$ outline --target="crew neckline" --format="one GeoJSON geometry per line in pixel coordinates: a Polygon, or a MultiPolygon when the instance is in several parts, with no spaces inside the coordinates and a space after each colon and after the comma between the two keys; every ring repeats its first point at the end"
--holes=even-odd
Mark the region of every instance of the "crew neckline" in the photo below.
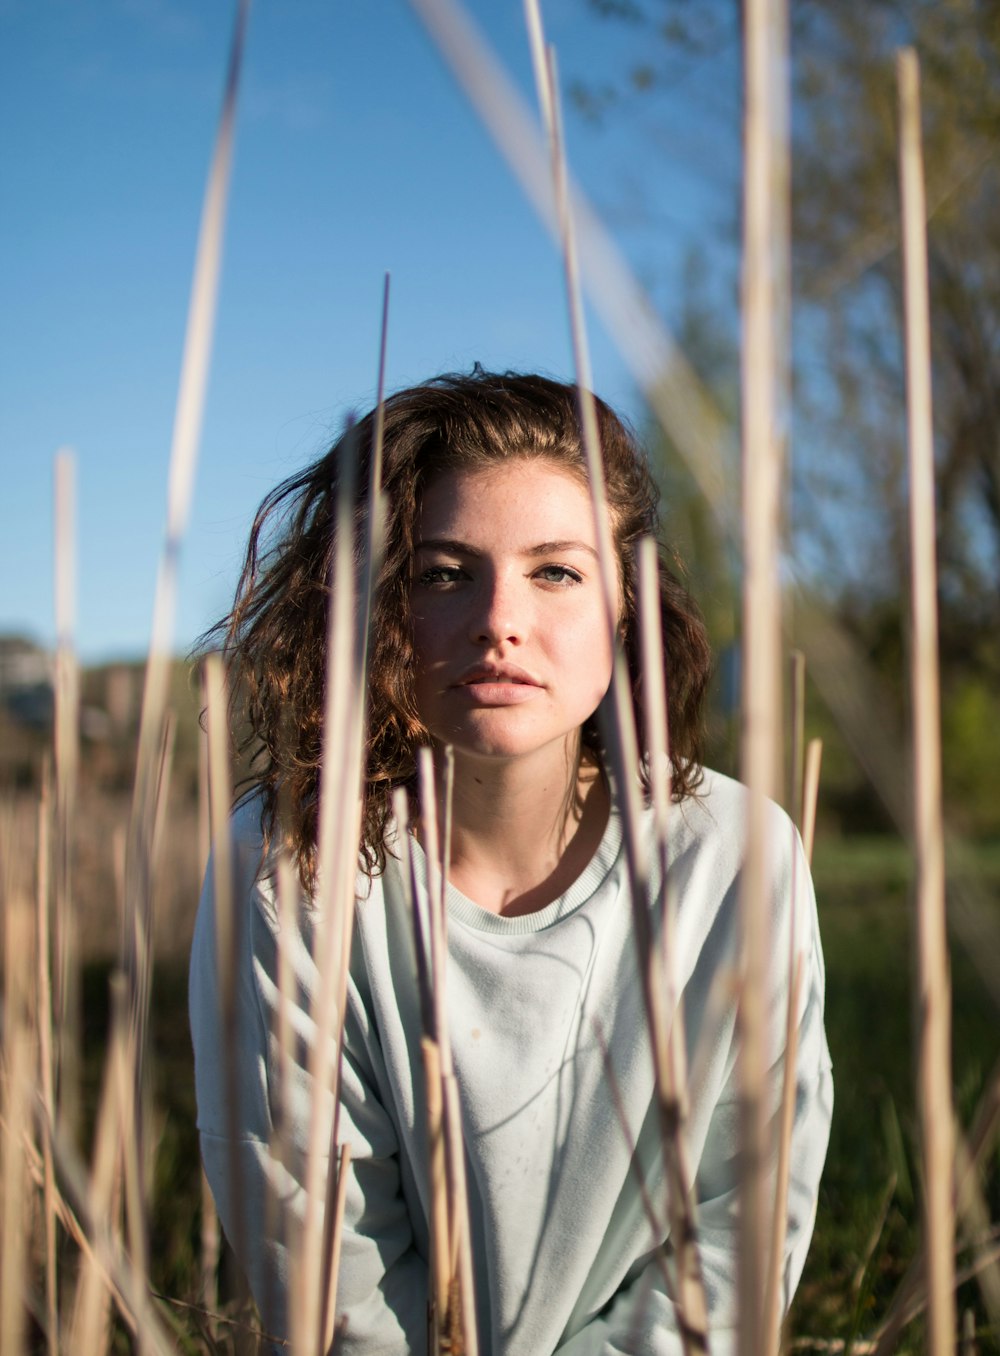
{"type": "MultiPolygon", "coordinates": [[[[539,910],[516,916],[499,915],[483,908],[448,882],[446,886],[445,901],[449,922],[456,922],[479,932],[511,936],[540,932],[558,923],[577,911],[600,887],[620,856],[623,839],[621,816],[612,796],[607,825],[595,852],[581,873],[563,894],[539,910]]],[[[421,877],[427,879],[427,861],[422,847],[416,837],[411,837],[410,845],[421,877]]]]}

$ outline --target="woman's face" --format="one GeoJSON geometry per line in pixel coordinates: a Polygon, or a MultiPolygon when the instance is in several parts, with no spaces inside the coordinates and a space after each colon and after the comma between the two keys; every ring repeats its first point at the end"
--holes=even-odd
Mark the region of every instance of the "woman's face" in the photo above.
{"type": "Polygon", "coordinates": [[[417,706],[421,719],[437,742],[454,744],[458,756],[507,759],[554,753],[562,757],[609,687],[613,658],[602,592],[591,504],[586,489],[562,468],[543,460],[526,459],[495,467],[440,473],[424,491],[417,516],[411,596],[417,706]]]}

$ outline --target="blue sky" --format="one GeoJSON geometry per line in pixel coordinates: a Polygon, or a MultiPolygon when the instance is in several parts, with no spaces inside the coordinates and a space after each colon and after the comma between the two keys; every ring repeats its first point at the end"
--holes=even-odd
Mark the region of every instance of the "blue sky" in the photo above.
{"type": "MultiPolygon", "coordinates": [[[[183,550],[176,644],[183,650],[228,605],[253,509],[272,485],[321,451],[350,409],[367,408],[374,397],[382,275],[392,274],[388,381],[394,388],[474,362],[572,376],[559,256],[406,3],[397,0],[256,0],[251,17],[213,362],[191,524],[183,550]]],[[[221,93],[233,6],[218,0],[1,0],[0,5],[0,480],[0,631],[22,631],[47,644],[53,637],[51,496],[53,454],[66,444],[76,451],[78,488],[78,643],[85,660],[142,653],[148,643],[154,581],[164,521],[167,460],[200,205],[221,93]]],[[[726,219],[735,167],[701,115],[700,98],[737,113],[737,94],[695,67],[661,98],[640,101],[602,132],[569,115],[567,137],[574,170],[639,270],[655,279],[659,296],[676,291],[686,248],[713,235],[726,219]]],[[[636,52],[636,34],[590,17],[584,0],[549,0],[544,13],[564,79],[614,80],[636,52]]],[[[530,94],[530,65],[520,0],[479,0],[468,6],[518,84],[530,94]]],[[[615,348],[591,319],[595,387],[636,419],[642,406],[615,348]]]]}

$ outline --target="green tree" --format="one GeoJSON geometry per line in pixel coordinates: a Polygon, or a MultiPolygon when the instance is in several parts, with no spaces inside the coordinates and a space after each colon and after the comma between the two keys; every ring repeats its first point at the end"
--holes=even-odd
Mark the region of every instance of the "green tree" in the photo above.
{"type": "MultiPolygon", "coordinates": [[[[1000,204],[1000,5],[994,0],[870,0],[864,5],[807,0],[792,7],[793,162],[793,500],[791,546],[798,567],[877,666],[890,675],[902,706],[900,633],[905,630],[907,561],[903,315],[899,228],[895,51],[912,44],[921,57],[925,167],[928,195],[944,701],[957,709],[944,723],[961,820],[983,831],[1000,832],[1000,810],[975,746],[974,714],[1000,679],[1000,204]]],[[[608,20],[634,27],[636,61],[598,89],[576,85],[577,105],[591,117],[612,119],[677,83],[689,67],[709,65],[720,88],[739,88],[739,6],[712,0],[590,0],[608,20]]],[[[713,316],[679,328],[727,335],[732,356],[738,343],[736,287],[726,294],[704,287],[699,302],[713,316]]],[[[719,141],[739,136],[738,99],[700,109],[698,120],[720,119],[719,141]]],[[[733,220],[720,233],[718,247],[732,277],[736,272],[738,183],[733,175],[733,220]]],[[[987,747],[992,728],[978,731],[987,747]]]]}

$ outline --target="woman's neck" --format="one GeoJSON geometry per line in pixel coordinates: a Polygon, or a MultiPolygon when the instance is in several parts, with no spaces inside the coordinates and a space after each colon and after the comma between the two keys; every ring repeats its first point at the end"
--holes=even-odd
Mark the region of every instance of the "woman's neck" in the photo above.
{"type": "Polygon", "coordinates": [[[562,895],[581,874],[595,853],[607,824],[611,800],[604,777],[594,763],[581,761],[579,746],[560,750],[546,760],[487,760],[456,757],[449,880],[461,892],[487,911],[510,917],[538,911],[562,895]]]}

